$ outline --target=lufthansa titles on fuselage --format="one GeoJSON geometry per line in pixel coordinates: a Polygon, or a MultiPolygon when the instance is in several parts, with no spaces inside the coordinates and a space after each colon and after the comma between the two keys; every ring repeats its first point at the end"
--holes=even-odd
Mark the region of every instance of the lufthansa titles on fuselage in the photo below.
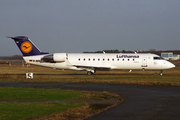
{"type": "Polygon", "coordinates": [[[116,55],[117,58],[139,58],[139,55],[116,55]]]}

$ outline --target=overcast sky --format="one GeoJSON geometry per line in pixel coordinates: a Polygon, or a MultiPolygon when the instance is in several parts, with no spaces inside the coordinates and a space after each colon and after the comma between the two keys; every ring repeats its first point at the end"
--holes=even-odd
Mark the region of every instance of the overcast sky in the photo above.
{"type": "Polygon", "coordinates": [[[125,50],[147,50],[151,49],[160,50],[180,50],[180,0],[0,0],[0,56],[19,55],[21,54],[13,40],[6,38],[6,36],[17,36],[21,35],[29,37],[39,48],[41,51],[53,53],[56,52],[63,52],[74,53],[88,51],[108,50],[112,49],[125,50]]]}

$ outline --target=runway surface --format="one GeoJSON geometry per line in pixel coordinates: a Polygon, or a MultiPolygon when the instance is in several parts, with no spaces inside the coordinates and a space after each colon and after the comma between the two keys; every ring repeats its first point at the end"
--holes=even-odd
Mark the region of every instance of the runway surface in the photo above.
{"type": "Polygon", "coordinates": [[[87,120],[101,120],[99,119],[108,120],[171,120],[169,119],[175,120],[179,120],[180,118],[180,87],[176,87],[156,86],[145,86],[135,85],[113,84],[91,83],[9,83],[3,82],[5,83],[0,83],[0,87],[15,87],[36,88],[55,88],[66,89],[79,90],[100,91],[104,91],[116,93],[124,97],[125,101],[117,106],[116,106],[101,113],[93,116],[87,120]]]}

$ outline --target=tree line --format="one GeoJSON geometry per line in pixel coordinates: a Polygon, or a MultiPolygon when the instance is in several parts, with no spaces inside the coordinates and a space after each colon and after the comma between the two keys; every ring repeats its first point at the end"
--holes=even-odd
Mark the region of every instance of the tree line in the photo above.
{"type": "Polygon", "coordinates": [[[0,56],[0,60],[23,60],[22,55],[13,55],[11,56],[0,56]]]}
{"type": "Polygon", "coordinates": [[[141,50],[143,51],[135,50],[134,51],[128,50],[124,50],[120,51],[120,50],[115,49],[113,50],[105,50],[92,52],[88,52],[88,51],[82,53],[104,53],[102,52],[109,53],[136,53],[134,52],[139,53],[151,53],[159,55],[161,55],[162,52],[172,52],[174,54],[180,54],[180,50],[158,50],[158,51],[154,49],[146,50],[147,51],[141,50]]]}

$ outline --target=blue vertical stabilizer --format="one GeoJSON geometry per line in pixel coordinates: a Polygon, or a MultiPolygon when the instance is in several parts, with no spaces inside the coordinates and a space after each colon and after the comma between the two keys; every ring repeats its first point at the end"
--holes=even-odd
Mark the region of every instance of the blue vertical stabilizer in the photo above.
{"type": "Polygon", "coordinates": [[[12,39],[13,39],[19,48],[23,55],[24,56],[32,56],[37,55],[48,54],[50,53],[41,52],[35,44],[29,39],[27,38],[29,37],[23,36],[17,36],[15,37],[8,37],[12,39]]]}

